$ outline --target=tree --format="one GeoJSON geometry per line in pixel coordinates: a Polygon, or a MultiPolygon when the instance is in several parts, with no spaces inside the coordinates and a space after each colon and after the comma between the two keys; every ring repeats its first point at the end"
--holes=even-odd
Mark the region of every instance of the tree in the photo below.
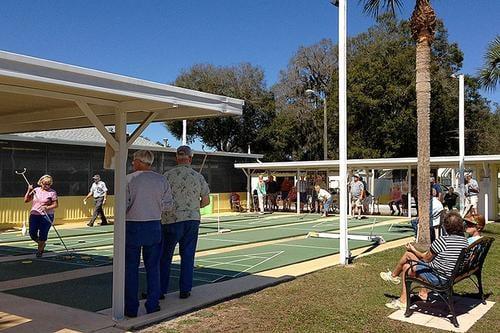
{"type": "MultiPolygon", "coordinates": [[[[206,119],[194,121],[188,121],[188,141],[192,142],[196,138],[200,138],[206,145],[219,151],[240,152],[246,152],[248,145],[252,146],[252,151],[265,153],[270,150],[268,139],[262,135],[261,130],[273,121],[274,115],[274,99],[272,93],[266,88],[263,70],[247,63],[234,66],[220,67],[208,64],[198,64],[183,72],[177,78],[174,84],[181,87],[238,98],[245,100],[242,116],[206,119]]],[[[167,122],[165,126],[179,139],[182,134],[182,121],[167,122]]]]}
{"type": "MultiPolygon", "coordinates": [[[[419,214],[419,226],[418,243],[425,245],[430,244],[430,205],[429,190],[430,186],[429,182],[430,168],[430,117],[431,95],[431,68],[430,63],[431,51],[431,47],[434,37],[436,22],[436,16],[429,0],[417,0],[410,20],[410,24],[413,37],[416,42],[416,92],[417,114],[417,134],[418,163],[417,167],[418,171],[417,181],[419,214]]],[[[396,8],[401,8],[402,4],[401,0],[364,0],[364,11],[378,17],[379,8],[387,8],[394,16],[396,8]]]]}
{"type": "Polygon", "coordinates": [[[489,44],[484,58],[484,63],[482,67],[479,72],[479,81],[482,87],[488,90],[494,90],[498,84],[500,80],[500,35],[497,35],[495,39],[489,44]]]}
{"type": "MultiPolygon", "coordinates": [[[[337,49],[328,38],[309,46],[301,46],[290,60],[286,69],[280,72],[279,81],[272,88],[276,101],[277,115],[267,134],[273,145],[283,152],[271,158],[280,158],[287,160],[311,160],[322,159],[323,135],[323,107],[320,100],[311,101],[309,97],[304,94],[307,89],[312,89],[322,96],[326,97],[328,109],[328,128],[339,128],[334,126],[337,119],[331,115],[332,104],[328,101],[334,101],[329,94],[334,72],[338,65],[337,56],[337,49]]],[[[328,133],[329,142],[333,139],[335,130],[328,133]]]]}

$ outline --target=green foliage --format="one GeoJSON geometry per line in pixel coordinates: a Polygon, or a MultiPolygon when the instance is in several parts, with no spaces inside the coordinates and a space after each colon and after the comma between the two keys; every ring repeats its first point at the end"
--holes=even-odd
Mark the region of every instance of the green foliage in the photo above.
{"type": "MultiPolygon", "coordinates": [[[[247,63],[231,67],[218,67],[211,65],[196,65],[181,74],[174,83],[178,86],[245,99],[243,117],[221,118],[189,122],[188,129],[189,138],[201,138],[208,146],[227,151],[243,152],[250,143],[253,152],[265,154],[265,159],[274,161],[297,160],[318,160],[323,158],[323,97],[327,102],[328,142],[328,158],[335,159],[338,155],[338,75],[337,46],[325,39],[313,45],[300,47],[290,60],[287,68],[281,71],[279,80],[270,90],[266,88],[263,71],[247,63]],[[321,96],[313,99],[305,94],[306,89],[313,89],[321,96]]],[[[367,31],[348,40],[348,158],[408,157],[417,155],[417,132],[415,78],[415,43],[412,39],[408,21],[398,21],[389,15],[379,16],[378,23],[367,31]]],[[[442,22],[438,21],[432,49],[431,70],[431,156],[458,155],[458,81],[449,77],[462,68],[463,54],[458,45],[448,41],[448,34],[442,22]]],[[[466,154],[498,154],[500,150],[500,115],[479,92],[480,86],[478,79],[467,76],[465,101],[466,119],[466,154]]],[[[178,138],[182,135],[182,125],[179,121],[166,125],[178,138]]]]}
{"type": "MultiPolygon", "coordinates": [[[[397,21],[389,15],[380,16],[377,24],[366,32],[348,40],[348,158],[408,157],[417,155],[417,131],[415,81],[415,47],[407,21],[397,21]]],[[[274,128],[268,135],[273,145],[282,152],[278,159],[314,160],[322,158],[322,104],[318,102],[311,104],[304,93],[306,89],[314,88],[327,96],[328,140],[329,158],[338,158],[338,92],[336,46],[326,41],[307,47],[301,47],[281,76],[280,81],[273,87],[278,115],[274,121],[274,128]],[[320,68],[326,64],[332,64],[330,75],[321,74],[330,85],[325,92],[324,86],[314,84],[319,81],[301,73],[316,73],[309,68],[320,68]],[[315,59],[324,59],[330,57],[313,66],[315,59]],[[302,70],[303,66],[308,66],[307,70],[302,70]],[[321,57],[316,53],[323,51],[321,57]]],[[[431,69],[432,87],[431,112],[431,156],[458,155],[458,82],[450,77],[462,67],[463,55],[457,44],[449,42],[447,32],[442,22],[438,22],[432,50],[432,65],[431,69]]],[[[498,121],[498,113],[491,112],[488,102],[479,94],[477,80],[467,77],[466,108],[466,154],[498,153],[499,145],[493,145],[488,142],[498,142],[500,127],[493,127],[498,121]]]]}
{"type": "MultiPolygon", "coordinates": [[[[252,150],[261,152],[269,149],[266,138],[261,135],[261,130],[269,124],[274,117],[274,101],[273,96],[265,87],[264,74],[261,68],[245,63],[236,66],[226,67],[219,67],[207,64],[198,64],[183,72],[175,81],[175,85],[186,88],[243,99],[245,103],[242,117],[231,117],[207,119],[195,121],[188,121],[188,140],[191,141],[196,137],[200,138],[207,145],[220,151],[247,152],[247,145],[251,144],[252,150]]],[[[182,121],[166,123],[166,127],[179,139],[182,134],[182,121]]]]}

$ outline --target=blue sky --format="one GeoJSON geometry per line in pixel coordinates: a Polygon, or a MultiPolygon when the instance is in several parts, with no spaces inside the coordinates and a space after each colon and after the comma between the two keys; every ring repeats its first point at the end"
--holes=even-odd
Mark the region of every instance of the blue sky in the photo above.
{"type": "MultiPolygon", "coordinates": [[[[0,49],[4,50],[164,83],[171,83],[181,71],[197,63],[211,63],[217,65],[231,65],[243,62],[249,62],[264,69],[268,86],[276,82],[280,70],[284,69],[299,46],[313,44],[324,38],[330,38],[336,43],[338,39],[338,10],[326,0],[214,0],[210,1],[200,0],[106,0],[56,0],[36,1],[2,0],[2,10],[0,14],[0,49]]],[[[432,2],[438,16],[443,19],[448,30],[450,40],[458,43],[465,55],[463,73],[474,74],[481,65],[483,56],[488,43],[500,32],[500,0],[437,0],[432,2]]],[[[357,0],[348,0],[348,35],[356,35],[374,24],[373,19],[363,14],[357,0]]],[[[160,124],[152,124],[144,134],[155,141],[167,137],[172,145],[178,144],[160,124]]],[[[485,97],[500,104],[500,89],[493,93],[484,93],[485,97]]],[[[408,5],[399,17],[409,18],[414,1],[405,1],[408,5]]]]}

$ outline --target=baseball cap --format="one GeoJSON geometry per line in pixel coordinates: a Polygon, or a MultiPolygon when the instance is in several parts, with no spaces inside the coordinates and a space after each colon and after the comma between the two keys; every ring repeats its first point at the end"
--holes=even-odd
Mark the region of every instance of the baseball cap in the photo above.
{"type": "Polygon", "coordinates": [[[100,175],[99,174],[95,174],[92,178],[92,179],[97,180],[97,179],[101,179],[100,175]]]}
{"type": "Polygon", "coordinates": [[[177,148],[177,155],[183,155],[191,157],[193,156],[193,153],[190,147],[186,145],[182,145],[177,148]]]}
{"type": "Polygon", "coordinates": [[[359,178],[361,178],[359,174],[357,173],[356,173],[352,176],[359,178]]]}

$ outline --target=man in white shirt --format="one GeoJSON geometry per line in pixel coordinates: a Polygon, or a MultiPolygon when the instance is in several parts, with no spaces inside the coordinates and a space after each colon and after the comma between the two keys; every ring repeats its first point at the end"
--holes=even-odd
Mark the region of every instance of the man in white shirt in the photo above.
{"type": "Polygon", "coordinates": [[[327,191],[323,189],[321,189],[320,185],[315,185],[315,191],[317,192],[318,200],[319,201],[323,203],[323,212],[322,217],[327,217],[328,215],[329,209],[333,201],[333,196],[327,191]]]}
{"type": "MultiPolygon", "coordinates": [[[[431,240],[438,238],[440,232],[439,228],[441,227],[441,214],[444,208],[441,202],[436,195],[437,191],[431,187],[430,213],[431,231],[432,229],[431,236],[431,240]]],[[[417,218],[412,220],[411,219],[411,224],[415,232],[415,236],[417,235],[419,219],[417,218]]]]}
{"type": "Polygon", "coordinates": [[[91,220],[86,224],[90,227],[92,227],[98,215],[100,216],[101,222],[101,226],[109,224],[108,223],[102,206],[106,203],[107,193],[108,190],[105,183],[101,180],[100,175],[97,174],[93,176],[94,182],[91,187],[89,192],[83,200],[84,204],[86,204],[87,199],[93,196],[95,205],[93,214],[91,220]]]}
{"type": "Polygon", "coordinates": [[[353,212],[353,216],[354,215],[358,214],[357,219],[361,219],[361,215],[363,204],[362,206],[363,199],[364,201],[365,190],[363,182],[361,182],[360,178],[361,178],[359,174],[354,174],[353,178],[354,178],[350,185],[351,203],[352,208],[353,212]]]}
{"type": "Polygon", "coordinates": [[[466,206],[470,206],[471,207],[470,212],[472,214],[478,214],[477,206],[478,204],[478,200],[479,188],[478,184],[476,180],[472,178],[472,174],[468,173],[465,178],[466,182],[465,187],[465,192],[466,206]]]}

